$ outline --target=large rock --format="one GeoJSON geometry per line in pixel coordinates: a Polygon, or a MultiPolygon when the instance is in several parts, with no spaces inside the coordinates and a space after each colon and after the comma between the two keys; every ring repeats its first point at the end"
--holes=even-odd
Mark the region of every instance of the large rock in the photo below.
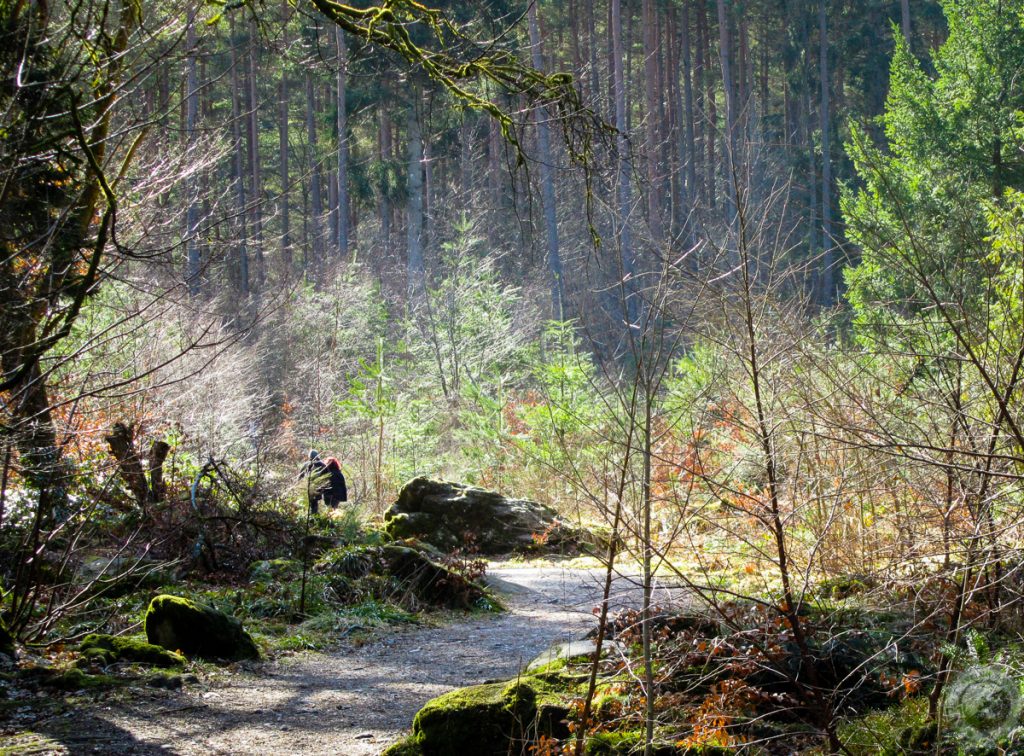
{"type": "Polygon", "coordinates": [[[236,661],[261,658],[253,640],[237,619],[212,608],[173,595],[160,595],[153,599],[148,608],[145,620],[146,637],[150,643],[188,656],[212,660],[236,661]]]}
{"type": "MultiPolygon", "coordinates": [[[[553,645],[529,662],[526,667],[526,673],[534,673],[559,660],[587,659],[592,661],[596,651],[596,642],[588,638],[559,643],[553,645]]],[[[616,641],[605,640],[602,644],[602,657],[606,657],[614,653],[623,655],[627,649],[616,641]]]]}
{"type": "Polygon", "coordinates": [[[510,753],[526,752],[529,742],[541,736],[564,738],[570,734],[565,722],[569,712],[568,704],[569,696],[557,690],[558,686],[540,678],[524,677],[517,680],[473,686],[452,691],[428,702],[414,718],[411,735],[385,751],[383,756],[446,756],[450,754],[473,754],[477,756],[506,756],[510,753]]]}
{"type": "Polygon", "coordinates": [[[462,484],[419,477],[406,484],[385,517],[385,530],[394,538],[417,538],[449,551],[462,547],[473,547],[483,554],[493,555],[534,548],[540,545],[553,547],[577,543],[580,532],[563,523],[552,509],[530,500],[508,498],[494,491],[462,484]]]}

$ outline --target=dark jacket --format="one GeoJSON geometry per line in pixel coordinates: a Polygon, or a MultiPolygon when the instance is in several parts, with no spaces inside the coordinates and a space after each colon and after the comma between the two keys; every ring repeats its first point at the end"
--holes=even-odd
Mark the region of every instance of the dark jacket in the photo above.
{"type": "Polygon", "coordinates": [[[330,458],[324,465],[324,470],[328,476],[324,484],[320,489],[326,504],[333,506],[338,503],[347,501],[347,490],[346,481],[340,467],[340,463],[334,458],[330,458]]]}

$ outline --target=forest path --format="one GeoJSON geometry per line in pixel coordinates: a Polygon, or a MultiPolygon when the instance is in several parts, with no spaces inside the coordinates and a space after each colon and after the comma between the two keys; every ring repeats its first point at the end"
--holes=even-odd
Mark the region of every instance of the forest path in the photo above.
{"type": "MultiPolygon", "coordinates": [[[[597,623],[591,609],[599,603],[604,575],[602,570],[492,565],[487,576],[506,582],[501,596],[511,611],[497,615],[478,615],[441,627],[415,628],[357,648],[345,648],[328,653],[302,653],[279,658],[252,671],[235,672],[169,696],[155,690],[152,697],[92,707],[88,714],[91,725],[77,717],[76,732],[63,732],[58,739],[74,753],[87,752],[150,754],[343,754],[350,756],[377,754],[407,731],[416,712],[427,700],[455,688],[516,675],[520,668],[556,642],[579,639],[597,623]]],[[[638,579],[620,576],[614,584],[612,607],[639,606],[641,594],[638,579]]],[[[663,604],[670,599],[669,589],[660,589],[656,600],[663,604]]]]}

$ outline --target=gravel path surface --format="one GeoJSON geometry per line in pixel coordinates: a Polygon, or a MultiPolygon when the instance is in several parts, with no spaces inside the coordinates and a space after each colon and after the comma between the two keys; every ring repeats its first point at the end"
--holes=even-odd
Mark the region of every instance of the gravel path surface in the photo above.
{"type": "MultiPolygon", "coordinates": [[[[597,623],[591,611],[599,600],[603,575],[600,571],[496,566],[487,573],[506,589],[501,595],[511,611],[500,615],[478,616],[444,627],[416,628],[361,647],[332,652],[295,654],[171,694],[155,690],[150,696],[105,706],[101,703],[88,711],[41,729],[73,753],[164,754],[339,754],[354,756],[376,754],[407,732],[414,714],[426,701],[451,689],[495,679],[506,679],[554,643],[580,638],[597,623]]],[[[633,579],[619,578],[615,585],[614,608],[638,604],[640,592],[633,579]]],[[[669,599],[663,591],[657,600],[669,599]]]]}

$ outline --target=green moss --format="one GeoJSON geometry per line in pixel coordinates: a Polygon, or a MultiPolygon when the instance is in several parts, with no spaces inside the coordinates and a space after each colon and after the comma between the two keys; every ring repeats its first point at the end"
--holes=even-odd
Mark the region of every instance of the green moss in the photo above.
{"type": "Polygon", "coordinates": [[[179,654],[156,645],[138,639],[100,634],[89,634],[81,643],[79,649],[85,658],[98,660],[107,665],[119,662],[129,662],[145,664],[160,667],[180,667],[187,660],[179,654]]]}
{"type": "Polygon", "coordinates": [[[237,619],[209,607],[173,595],[160,595],[153,599],[146,613],[145,624],[146,635],[150,643],[182,653],[186,656],[206,659],[235,661],[261,658],[256,644],[237,619]]]}
{"type": "Polygon", "coordinates": [[[532,719],[537,709],[537,693],[530,685],[518,680],[508,684],[502,692],[502,701],[504,709],[517,718],[522,719],[532,719]]]}
{"type": "Polygon", "coordinates": [[[564,721],[568,714],[568,703],[571,693],[566,682],[551,674],[548,678],[524,677],[511,681],[472,686],[453,691],[428,702],[414,718],[412,736],[392,747],[414,750],[388,752],[395,756],[405,753],[438,756],[452,753],[495,754],[507,754],[511,746],[515,752],[523,741],[543,735],[561,738],[570,735],[564,721]]]}
{"type": "Polygon", "coordinates": [[[302,569],[302,563],[297,560],[279,558],[271,560],[265,560],[254,562],[250,567],[250,577],[256,581],[262,581],[288,579],[301,575],[302,569]]]}
{"type": "Polygon", "coordinates": [[[423,756],[424,752],[421,745],[419,736],[411,735],[392,745],[382,752],[381,756],[423,756]]]}
{"type": "Polygon", "coordinates": [[[64,670],[47,670],[38,676],[40,684],[49,687],[64,691],[110,687],[121,683],[116,679],[107,675],[93,675],[76,668],[71,668],[64,670]]]}
{"type": "Polygon", "coordinates": [[[644,734],[638,730],[630,730],[628,731],[602,732],[593,734],[588,737],[585,751],[588,756],[618,756],[632,753],[639,745],[642,749],[644,741],[644,734]]]}
{"type": "Polygon", "coordinates": [[[899,704],[886,709],[873,711],[861,717],[843,722],[839,727],[839,736],[850,753],[856,756],[883,753],[913,753],[908,748],[914,743],[920,743],[927,734],[928,720],[928,701],[925,695],[905,700],[899,704]]]}
{"type": "Polygon", "coordinates": [[[395,540],[414,538],[419,534],[419,530],[414,519],[407,513],[399,513],[388,516],[383,525],[383,532],[389,538],[395,540]]]}
{"type": "MultiPolygon", "coordinates": [[[[589,756],[625,756],[644,752],[645,734],[641,729],[594,733],[587,738],[585,753],[589,756]]],[[[652,753],[656,756],[679,756],[686,754],[705,756],[725,756],[736,752],[732,749],[709,746],[681,750],[671,743],[658,743],[656,734],[652,753]]]]}

